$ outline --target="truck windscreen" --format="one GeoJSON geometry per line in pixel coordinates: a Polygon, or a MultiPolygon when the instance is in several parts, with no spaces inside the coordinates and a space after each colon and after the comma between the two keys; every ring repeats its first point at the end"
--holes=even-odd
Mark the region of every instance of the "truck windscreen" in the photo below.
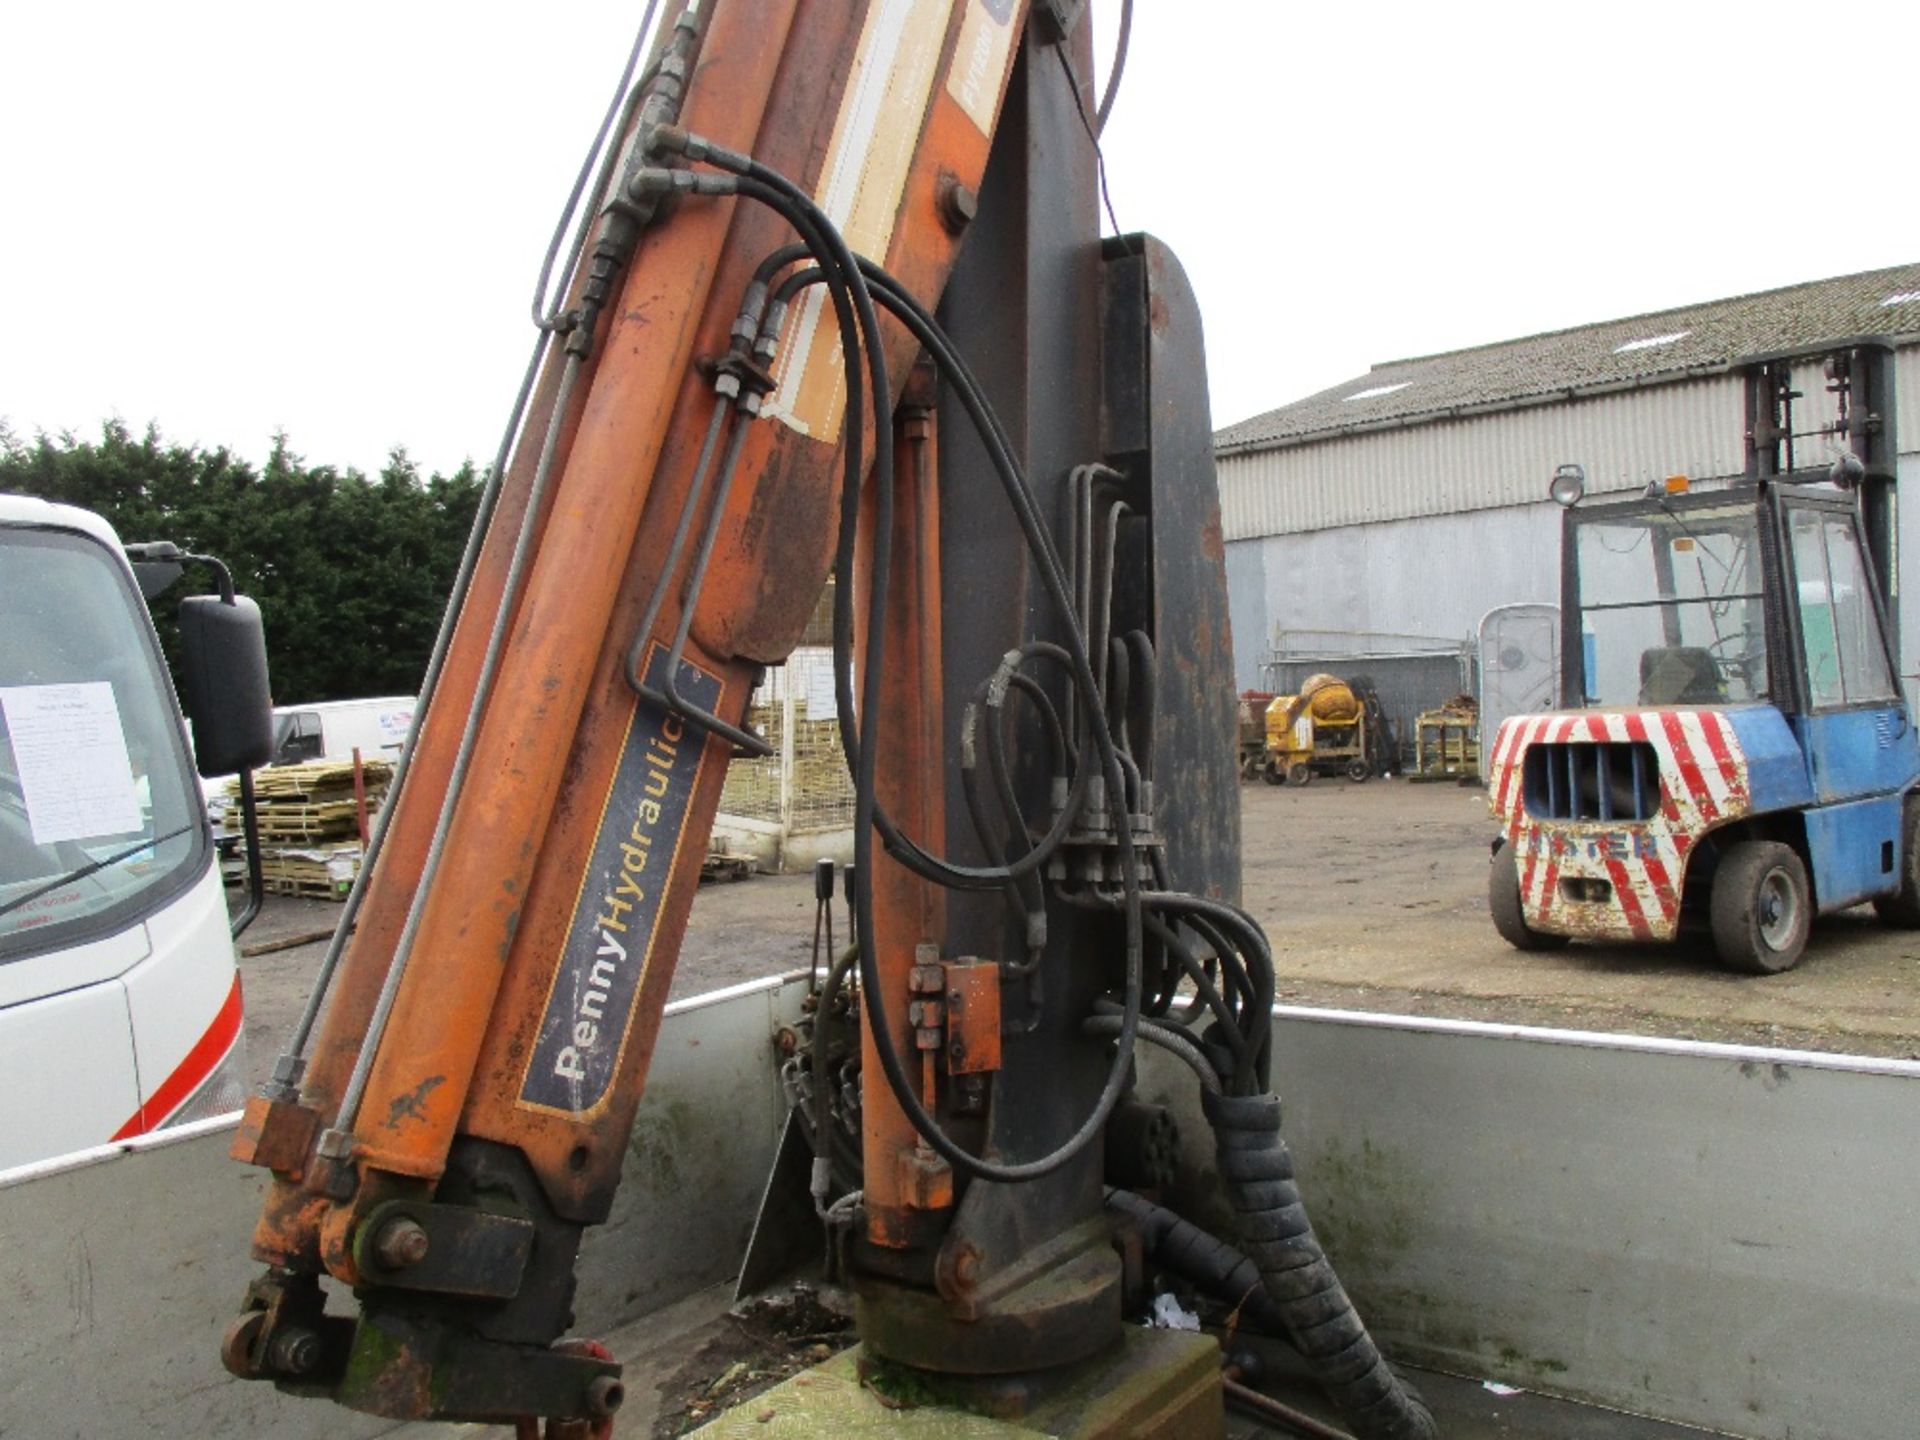
{"type": "Polygon", "coordinates": [[[199,874],[208,851],[181,723],[140,596],[122,563],[98,541],[69,531],[0,526],[0,963],[91,940],[132,923],[199,874]]]}
{"type": "Polygon", "coordinates": [[[1760,700],[1768,695],[1768,661],[1757,512],[1751,499],[1719,505],[1675,507],[1659,502],[1596,511],[1577,517],[1575,547],[1585,703],[1591,706],[1723,704],[1760,700]]]}

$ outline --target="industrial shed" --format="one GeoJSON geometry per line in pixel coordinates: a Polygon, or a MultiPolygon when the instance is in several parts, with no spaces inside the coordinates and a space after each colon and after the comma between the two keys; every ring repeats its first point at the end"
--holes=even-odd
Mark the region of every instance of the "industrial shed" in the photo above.
{"type": "MultiPolygon", "coordinates": [[[[1584,466],[1589,496],[1636,489],[1675,473],[1699,479],[1736,474],[1744,468],[1744,393],[1731,367],[1743,358],[1861,336],[1888,336],[1899,346],[1897,387],[1901,491],[1920,494],[1920,264],[1911,264],[1377,366],[1353,380],[1223,429],[1215,434],[1238,688],[1282,688],[1316,656],[1466,646],[1489,609],[1518,602],[1558,603],[1559,507],[1546,499],[1548,481],[1563,462],[1584,466]]],[[[1920,589],[1895,586],[1909,694],[1920,669],[1920,589]]],[[[1833,412],[1817,371],[1806,376],[1795,429],[1825,423],[1833,412]]],[[[1920,500],[1900,520],[1899,567],[1920,577],[1920,500]]],[[[1824,463],[1824,442],[1806,442],[1796,463],[1824,463]]]]}

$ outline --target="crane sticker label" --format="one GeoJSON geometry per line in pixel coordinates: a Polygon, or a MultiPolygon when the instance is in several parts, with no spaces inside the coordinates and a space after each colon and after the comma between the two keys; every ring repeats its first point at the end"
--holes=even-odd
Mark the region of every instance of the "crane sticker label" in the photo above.
{"type": "Polygon", "coordinates": [[[963,21],[946,89],[983,135],[991,136],[1014,37],[1012,22],[1015,0],[973,0],[963,21]]]}
{"type": "MultiPolygon", "coordinates": [[[[706,749],[705,734],[654,702],[641,698],[630,722],[520,1093],[523,1105],[578,1116],[593,1111],[610,1091],[655,941],[663,902],[706,749]]],[[[675,688],[690,705],[710,710],[720,701],[720,678],[683,659],[675,688]]],[[[665,684],[667,650],[655,644],[645,671],[650,688],[665,684]]]]}
{"type": "MultiPolygon", "coordinates": [[[[955,0],[871,0],[814,197],[855,253],[885,261],[937,74],[955,0]]],[[[831,444],[838,442],[846,397],[839,339],[823,288],[814,285],[794,311],[775,368],[776,390],[765,411],[797,431],[831,444]]]]}

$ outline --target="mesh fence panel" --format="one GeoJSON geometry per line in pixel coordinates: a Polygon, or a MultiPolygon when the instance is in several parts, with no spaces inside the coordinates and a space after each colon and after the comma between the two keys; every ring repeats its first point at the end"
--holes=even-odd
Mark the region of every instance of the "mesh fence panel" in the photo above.
{"type": "Polygon", "coordinates": [[[784,665],[770,668],[749,712],[749,723],[774,746],[774,754],[762,759],[734,759],[729,768],[720,806],[722,814],[783,825],[790,834],[842,830],[853,823],[853,791],[839,734],[830,648],[807,646],[795,650],[784,665]],[[790,744],[785,733],[789,713],[794,726],[790,744]]]}
{"type": "Polygon", "coordinates": [[[772,755],[762,759],[734,758],[729,764],[720,803],[721,814],[771,822],[780,821],[781,782],[781,737],[785,709],[773,693],[774,681],[782,672],[775,668],[756,695],[747,717],[747,725],[767,739],[775,747],[772,755]]]}
{"type": "Polygon", "coordinates": [[[783,668],[794,692],[794,724],[790,830],[799,833],[842,829],[852,825],[854,794],[839,729],[830,649],[797,649],[783,668]]]}

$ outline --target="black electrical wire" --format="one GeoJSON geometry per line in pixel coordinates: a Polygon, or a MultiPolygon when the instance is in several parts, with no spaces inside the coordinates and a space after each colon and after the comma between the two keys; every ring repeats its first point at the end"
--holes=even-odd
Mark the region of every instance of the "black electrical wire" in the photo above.
{"type": "Polygon", "coordinates": [[[1108,188],[1104,155],[1100,143],[1099,130],[1086,108],[1077,75],[1068,56],[1066,44],[1059,44],[1052,47],[1067,78],[1068,88],[1076,110],[1094,150],[1098,185],[1103,205],[1116,237],[1121,233],[1108,188]]]}
{"type": "MultiPolygon", "coordinates": [[[[874,818],[890,854],[919,877],[952,889],[975,890],[996,888],[1009,878],[1036,870],[1052,856],[1070,831],[1092,773],[1078,766],[1077,754],[1069,746],[1075,767],[1070,800],[1047,834],[1023,858],[1005,866],[971,867],[934,856],[901,831],[877,803],[874,818]]],[[[948,360],[957,356],[933,320],[883,271],[862,260],[861,267],[875,283],[875,297],[899,319],[934,358],[938,369],[953,375],[948,360]]],[[[849,757],[857,752],[857,730],[851,706],[850,681],[837,649],[835,666],[842,745],[849,757]]],[[[1004,451],[1007,443],[996,418],[977,392],[960,396],[984,441],[991,427],[1004,451]]],[[[782,304],[806,284],[825,283],[823,273],[810,269],[789,277],[775,294],[775,304],[782,304]]],[[[846,585],[836,584],[835,633],[851,633],[851,598],[846,585]]],[[[1028,641],[1020,653],[1048,656],[1071,670],[1071,657],[1065,649],[1044,641],[1028,641]]],[[[860,393],[853,358],[847,357],[849,396],[860,393]]],[[[843,504],[841,545],[850,558],[852,541],[843,504]]],[[[963,728],[963,750],[970,742],[970,733],[963,728]]],[[[849,467],[858,460],[858,451],[852,450],[849,467]]],[[[837,553],[836,572],[842,567],[837,553]]]]}

